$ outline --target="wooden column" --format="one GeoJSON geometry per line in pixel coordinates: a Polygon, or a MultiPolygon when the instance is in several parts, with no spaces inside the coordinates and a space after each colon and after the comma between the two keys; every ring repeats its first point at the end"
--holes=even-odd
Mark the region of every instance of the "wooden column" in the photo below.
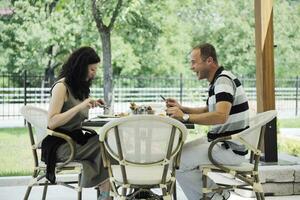
{"type": "MultiPolygon", "coordinates": [[[[256,50],[256,78],[257,100],[257,112],[262,112],[275,109],[275,97],[274,64],[274,59],[273,26],[273,0],[255,0],[255,28],[256,50]]],[[[269,162],[277,162],[278,160],[277,145],[276,118],[267,125],[263,144],[264,154],[264,161],[269,162]]]]}

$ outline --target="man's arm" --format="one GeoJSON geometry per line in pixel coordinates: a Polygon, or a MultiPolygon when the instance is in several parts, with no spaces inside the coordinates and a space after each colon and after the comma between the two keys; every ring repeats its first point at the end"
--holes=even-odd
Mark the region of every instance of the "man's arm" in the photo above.
{"type": "Polygon", "coordinates": [[[191,114],[199,114],[208,112],[208,108],[207,107],[203,107],[195,108],[182,106],[181,109],[184,113],[191,114]]]}
{"type": "Polygon", "coordinates": [[[216,111],[212,112],[208,112],[200,114],[189,114],[190,118],[189,117],[189,121],[196,124],[209,125],[224,124],[228,119],[232,104],[229,102],[225,101],[221,101],[216,104],[216,111]]]}
{"type": "MultiPolygon", "coordinates": [[[[189,121],[196,124],[207,125],[209,125],[224,124],[227,120],[228,119],[232,104],[229,102],[225,101],[221,101],[216,104],[216,111],[212,112],[207,112],[199,114],[189,114],[189,121]]],[[[171,115],[171,117],[178,118],[176,119],[182,120],[183,114],[184,114],[183,110],[178,107],[170,107],[167,109],[167,113],[171,115]]]]}
{"type": "Polygon", "coordinates": [[[175,99],[169,98],[167,99],[166,100],[166,105],[168,108],[173,107],[177,107],[183,112],[189,114],[198,114],[208,112],[208,108],[206,107],[195,108],[182,106],[182,105],[178,103],[175,99]]]}

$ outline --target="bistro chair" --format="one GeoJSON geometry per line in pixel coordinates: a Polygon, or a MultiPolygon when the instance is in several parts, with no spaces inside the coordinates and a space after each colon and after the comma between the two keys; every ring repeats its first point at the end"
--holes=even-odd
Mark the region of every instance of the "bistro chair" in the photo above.
{"type": "Polygon", "coordinates": [[[203,186],[202,190],[204,199],[209,199],[206,194],[212,192],[217,192],[221,193],[225,189],[234,189],[234,188],[254,191],[258,200],[264,200],[264,194],[262,186],[259,179],[258,169],[261,152],[261,142],[264,135],[266,126],[270,121],[276,117],[277,113],[274,109],[270,111],[262,112],[251,118],[250,119],[250,127],[242,132],[230,136],[224,137],[219,138],[211,142],[208,151],[208,155],[210,160],[212,164],[208,165],[200,166],[203,174],[203,186]],[[212,153],[212,150],[217,143],[225,141],[236,141],[246,146],[250,152],[250,158],[249,162],[245,162],[240,165],[236,166],[223,165],[214,160],[212,153]],[[207,181],[208,177],[213,180],[219,187],[212,189],[207,187],[208,185],[207,181]]]}
{"type": "Polygon", "coordinates": [[[73,161],[76,152],[75,146],[75,142],[68,136],[62,133],[55,132],[47,128],[47,111],[43,109],[28,105],[24,105],[20,110],[22,115],[25,119],[27,121],[30,139],[32,152],[34,160],[34,171],[26,192],[24,198],[26,200],[29,198],[30,193],[33,186],[44,186],[42,199],[44,200],[46,197],[47,189],[48,185],[62,185],[68,187],[77,191],[78,195],[78,200],[82,199],[82,189],[79,184],[81,177],[82,165],[78,162],[73,161]],[[50,135],[64,139],[69,144],[71,151],[69,158],[64,162],[60,162],[56,163],[55,174],[59,174],[63,172],[69,171],[78,174],[78,180],[74,181],[61,181],[57,180],[54,184],[49,183],[49,182],[46,178],[46,165],[41,159],[41,146],[42,140],[48,135],[50,135]],[[69,184],[78,184],[78,186],[74,186],[69,184]]]}
{"type": "Polygon", "coordinates": [[[170,199],[175,189],[175,170],[179,165],[180,153],[187,134],[187,128],[179,121],[166,116],[146,115],[134,115],[113,120],[100,129],[100,138],[102,154],[104,165],[108,168],[110,179],[112,196],[118,199],[135,199],[143,192],[151,195],[151,199],[170,199]],[[156,192],[152,192],[154,188],[156,192]]]}

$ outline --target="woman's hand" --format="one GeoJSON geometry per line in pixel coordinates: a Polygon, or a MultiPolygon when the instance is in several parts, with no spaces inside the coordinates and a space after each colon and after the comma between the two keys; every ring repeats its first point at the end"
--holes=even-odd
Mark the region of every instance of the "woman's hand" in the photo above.
{"type": "Polygon", "coordinates": [[[86,99],[80,104],[82,109],[90,108],[94,108],[98,106],[103,105],[97,100],[95,100],[91,98],[88,98],[86,99]]]}
{"type": "Polygon", "coordinates": [[[98,99],[97,102],[101,105],[105,105],[106,104],[104,100],[100,99],[98,99]]]}
{"type": "Polygon", "coordinates": [[[105,105],[105,102],[101,99],[97,99],[97,100],[90,98],[85,99],[81,104],[83,110],[84,109],[88,107],[90,110],[90,108],[94,108],[98,106],[105,105]]]}

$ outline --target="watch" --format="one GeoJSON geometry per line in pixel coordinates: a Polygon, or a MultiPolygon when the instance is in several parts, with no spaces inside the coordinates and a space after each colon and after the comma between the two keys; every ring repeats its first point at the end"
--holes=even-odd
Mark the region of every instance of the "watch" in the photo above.
{"type": "Polygon", "coordinates": [[[184,114],[182,117],[183,121],[186,122],[189,120],[190,116],[188,114],[184,114]]]}

